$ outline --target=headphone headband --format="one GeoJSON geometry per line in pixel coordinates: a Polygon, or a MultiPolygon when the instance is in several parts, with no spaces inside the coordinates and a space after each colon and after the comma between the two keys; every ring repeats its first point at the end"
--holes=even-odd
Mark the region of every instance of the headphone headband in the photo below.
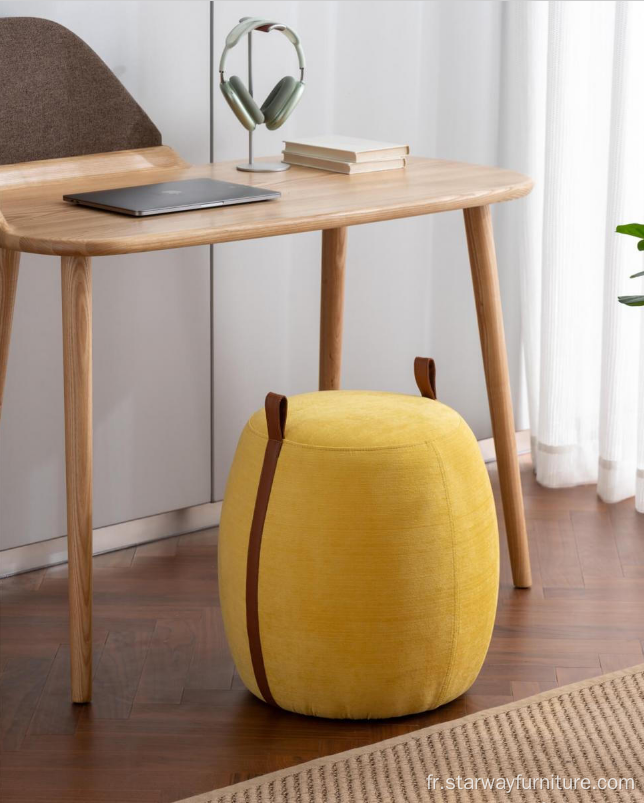
{"type": "Polygon", "coordinates": [[[243,20],[228,34],[219,64],[219,72],[223,81],[223,76],[226,58],[229,50],[236,46],[243,36],[255,30],[261,29],[267,32],[278,30],[292,43],[295,48],[297,54],[299,66],[302,76],[305,68],[305,59],[304,54],[299,37],[295,31],[282,23],[272,21],[259,18],[249,18],[243,20]]]}

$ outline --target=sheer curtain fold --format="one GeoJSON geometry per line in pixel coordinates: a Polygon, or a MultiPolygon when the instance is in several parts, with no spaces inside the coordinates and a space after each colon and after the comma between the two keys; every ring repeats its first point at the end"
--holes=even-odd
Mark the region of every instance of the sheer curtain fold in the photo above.
{"type": "Polygon", "coordinates": [[[616,224],[644,221],[644,113],[637,92],[644,70],[644,3],[633,2],[511,3],[506,13],[506,37],[525,44],[509,61],[506,130],[513,128],[512,114],[518,106],[524,126],[534,125],[534,131],[519,130],[524,169],[543,182],[543,192],[517,210],[514,226],[525,235],[515,245],[522,277],[523,337],[534,463],[539,483],[552,488],[596,481],[600,498],[611,503],[636,495],[637,509],[644,512],[644,369],[639,369],[644,350],[644,310],[619,305],[617,295],[642,292],[630,275],[644,268],[643,259],[632,238],[614,234],[616,224]]]}

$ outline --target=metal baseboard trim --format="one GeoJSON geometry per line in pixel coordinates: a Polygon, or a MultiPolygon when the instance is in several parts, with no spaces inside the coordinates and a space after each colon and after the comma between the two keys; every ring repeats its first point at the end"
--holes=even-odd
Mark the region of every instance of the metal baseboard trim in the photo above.
{"type": "MultiPolygon", "coordinates": [[[[484,462],[488,465],[496,462],[496,452],[493,438],[478,441],[484,462]]],[[[531,452],[530,439],[530,430],[516,431],[517,455],[522,456],[531,452]]]]}
{"type": "MultiPolygon", "coordinates": [[[[213,527],[219,524],[222,502],[210,502],[194,506],[95,529],[93,533],[93,554],[98,555],[146,543],[213,527]]],[[[0,577],[5,577],[67,562],[67,537],[64,536],[0,551],[0,577]]]]}

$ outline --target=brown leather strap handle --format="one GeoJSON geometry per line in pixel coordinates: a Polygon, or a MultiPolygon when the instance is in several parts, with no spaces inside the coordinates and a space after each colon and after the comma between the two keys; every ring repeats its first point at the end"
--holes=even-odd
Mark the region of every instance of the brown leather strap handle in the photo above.
{"type": "Polygon", "coordinates": [[[287,414],[288,404],[286,396],[273,393],[268,393],[265,400],[265,409],[267,422],[268,434],[270,440],[283,441],[287,414]]]}
{"type": "Polygon", "coordinates": [[[416,357],[414,363],[414,374],[417,385],[422,396],[433,400],[437,400],[436,389],[436,368],[434,360],[430,358],[416,357]]]}
{"type": "Polygon", "coordinates": [[[264,700],[269,704],[276,705],[267,677],[261,641],[259,617],[259,603],[258,594],[261,548],[265,521],[279,456],[284,438],[288,404],[286,396],[270,393],[266,397],[265,406],[268,434],[268,439],[258,486],[248,545],[246,584],[246,613],[247,631],[253,669],[258,688],[264,700]]]}

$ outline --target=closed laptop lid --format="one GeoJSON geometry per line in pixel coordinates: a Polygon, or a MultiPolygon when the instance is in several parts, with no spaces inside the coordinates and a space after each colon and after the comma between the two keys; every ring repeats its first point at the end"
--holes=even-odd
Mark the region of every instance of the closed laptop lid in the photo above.
{"type": "Polygon", "coordinates": [[[157,214],[170,211],[178,211],[272,199],[280,196],[279,192],[262,188],[203,178],[103,190],[86,193],[70,194],[63,196],[64,200],[114,211],[136,215],[157,214]]]}

